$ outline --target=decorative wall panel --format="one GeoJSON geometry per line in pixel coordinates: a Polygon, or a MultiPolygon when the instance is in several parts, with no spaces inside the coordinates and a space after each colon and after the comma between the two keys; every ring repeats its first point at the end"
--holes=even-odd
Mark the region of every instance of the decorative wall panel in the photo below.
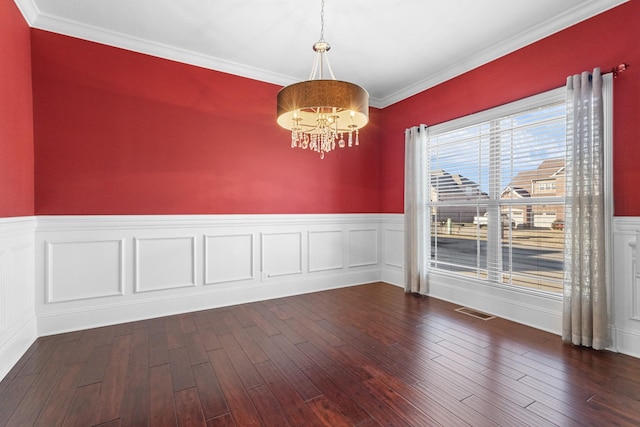
{"type": "Polygon", "coordinates": [[[384,248],[385,260],[385,265],[399,268],[403,268],[404,264],[404,230],[388,229],[385,232],[385,244],[384,248]]]}
{"type": "Polygon", "coordinates": [[[213,235],[204,237],[205,257],[205,285],[210,284],[239,281],[250,280],[254,278],[254,258],[253,254],[254,250],[253,238],[253,234],[242,234],[238,235],[213,235]]]}
{"type": "Polygon", "coordinates": [[[192,286],[196,285],[195,237],[169,237],[165,238],[135,238],[135,292],[154,291],[192,286]]]}
{"type": "Polygon", "coordinates": [[[349,249],[349,267],[353,267],[370,265],[374,265],[378,263],[378,237],[377,228],[368,229],[350,230],[349,233],[348,245],[349,249]]]}
{"type": "Polygon", "coordinates": [[[631,305],[631,314],[630,319],[636,321],[640,321],[640,231],[638,231],[634,239],[629,242],[630,249],[631,267],[629,274],[629,289],[631,305]]]}
{"type": "Polygon", "coordinates": [[[309,272],[314,272],[340,269],[344,267],[344,251],[343,234],[341,230],[335,231],[314,231],[308,233],[308,258],[309,272]]]}
{"type": "Polygon", "coordinates": [[[46,241],[46,299],[48,303],[78,300],[119,295],[123,295],[124,271],[124,264],[123,239],[111,240],[79,241],[46,241]]]}
{"type": "Polygon", "coordinates": [[[261,237],[262,241],[262,262],[261,269],[264,280],[273,277],[282,276],[302,273],[302,232],[263,233],[261,237]]]}

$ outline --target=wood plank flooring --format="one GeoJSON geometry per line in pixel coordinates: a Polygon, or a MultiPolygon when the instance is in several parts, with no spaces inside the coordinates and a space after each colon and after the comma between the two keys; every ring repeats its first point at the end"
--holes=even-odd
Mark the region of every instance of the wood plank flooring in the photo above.
{"type": "Polygon", "coordinates": [[[400,288],[378,283],[142,321],[39,338],[0,384],[0,426],[363,426],[536,426],[640,426],[640,359],[565,345],[557,336],[500,319],[485,321],[454,311],[457,306],[431,298],[406,295],[400,288]]]}

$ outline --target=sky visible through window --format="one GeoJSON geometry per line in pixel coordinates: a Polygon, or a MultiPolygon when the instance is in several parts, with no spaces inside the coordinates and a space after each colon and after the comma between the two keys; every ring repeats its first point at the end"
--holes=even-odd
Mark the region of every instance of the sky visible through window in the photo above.
{"type": "Polygon", "coordinates": [[[500,138],[500,185],[502,189],[506,188],[518,173],[537,169],[544,160],[565,158],[565,104],[561,103],[551,106],[543,107],[517,114],[495,121],[493,130],[489,123],[483,123],[436,136],[437,142],[430,144],[430,169],[446,171],[451,174],[459,174],[477,184],[482,192],[489,193],[489,146],[491,138],[500,138]],[[495,125],[502,129],[508,129],[503,131],[498,130],[495,125]]]}

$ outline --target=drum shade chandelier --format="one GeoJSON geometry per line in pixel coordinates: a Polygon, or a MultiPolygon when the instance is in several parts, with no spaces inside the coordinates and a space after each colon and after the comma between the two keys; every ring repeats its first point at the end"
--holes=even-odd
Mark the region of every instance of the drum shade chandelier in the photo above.
{"type": "Polygon", "coordinates": [[[369,112],[367,91],[358,85],[344,81],[336,80],[327,56],[330,46],[324,39],[324,0],[321,2],[321,29],[320,40],[313,45],[313,50],[316,52],[309,80],[286,86],[277,94],[277,123],[282,127],[291,131],[291,147],[311,150],[320,153],[320,158],[337,147],[359,145],[359,130],[367,124],[369,112]],[[323,75],[325,64],[332,79],[324,79],[323,75]]]}

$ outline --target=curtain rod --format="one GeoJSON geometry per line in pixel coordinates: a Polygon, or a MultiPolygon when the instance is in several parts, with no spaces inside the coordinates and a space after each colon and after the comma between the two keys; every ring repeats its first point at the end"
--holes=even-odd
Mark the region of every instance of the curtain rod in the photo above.
{"type": "Polygon", "coordinates": [[[626,71],[630,66],[631,65],[626,63],[622,63],[618,65],[603,73],[604,74],[612,73],[613,74],[613,78],[617,78],[619,73],[626,71]]]}
{"type": "MultiPolygon", "coordinates": [[[[613,78],[617,78],[619,74],[627,70],[630,66],[631,65],[626,63],[622,63],[616,66],[615,66],[610,69],[603,72],[601,73],[603,74],[607,74],[611,73],[613,74],[613,78]]],[[[420,132],[420,127],[422,126],[415,126],[417,127],[417,131],[420,132]]]]}

